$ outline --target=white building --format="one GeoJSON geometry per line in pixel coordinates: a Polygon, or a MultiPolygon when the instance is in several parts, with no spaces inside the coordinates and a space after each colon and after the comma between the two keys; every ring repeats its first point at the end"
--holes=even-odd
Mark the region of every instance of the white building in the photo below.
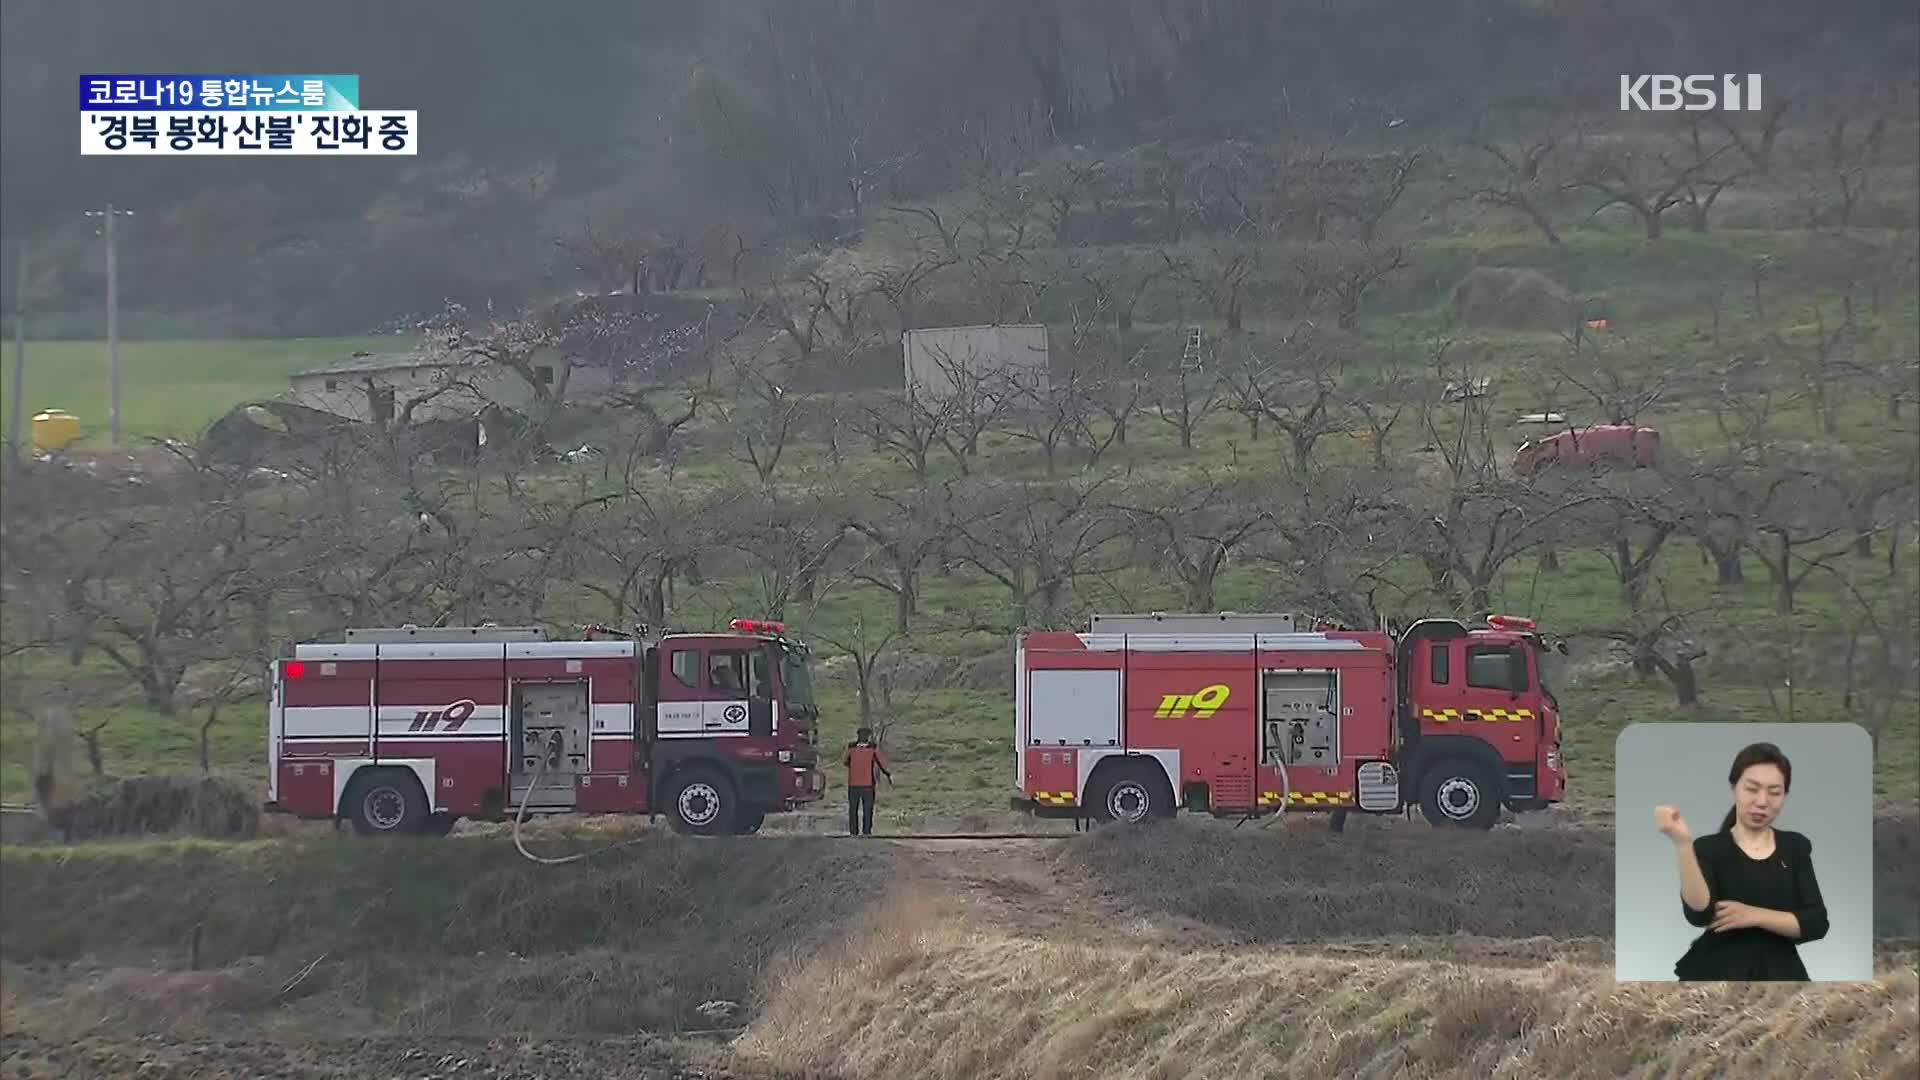
{"type": "Polygon", "coordinates": [[[958,386],[979,386],[978,379],[1000,380],[1031,392],[1044,392],[1050,385],[1047,328],[1041,324],[1015,324],[916,329],[902,334],[906,385],[910,391],[936,399],[951,395],[958,386]]]}
{"type": "MultiPolygon", "coordinates": [[[[535,390],[521,374],[501,366],[467,361],[451,354],[409,353],[357,353],[345,360],[296,373],[290,377],[289,401],[364,422],[409,416],[413,421],[467,417],[489,403],[523,411],[536,400],[535,390]]],[[[612,386],[612,374],[601,367],[569,366],[557,353],[544,360],[537,356],[531,367],[534,377],[558,390],[566,400],[603,395],[612,386]]]]}

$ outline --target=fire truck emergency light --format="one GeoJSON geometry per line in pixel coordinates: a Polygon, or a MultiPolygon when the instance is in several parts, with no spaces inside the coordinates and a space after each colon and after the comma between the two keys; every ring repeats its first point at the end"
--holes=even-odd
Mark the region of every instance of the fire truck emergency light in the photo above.
{"type": "Polygon", "coordinates": [[[730,625],[733,630],[749,633],[760,632],[768,632],[776,634],[785,633],[785,623],[775,621],[737,618],[730,621],[730,625]]]}
{"type": "Polygon", "coordinates": [[[291,660],[283,662],[282,669],[284,677],[288,680],[298,680],[304,676],[305,662],[297,660],[291,660]]]}
{"type": "Polygon", "coordinates": [[[1531,630],[1537,628],[1537,623],[1535,619],[1505,615],[1490,615],[1487,620],[1490,627],[1501,630],[1512,629],[1531,630]]]}

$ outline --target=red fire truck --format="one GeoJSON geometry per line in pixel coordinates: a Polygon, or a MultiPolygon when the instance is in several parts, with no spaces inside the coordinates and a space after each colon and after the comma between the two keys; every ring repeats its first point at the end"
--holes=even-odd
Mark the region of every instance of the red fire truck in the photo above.
{"type": "Polygon", "coordinates": [[[618,636],[594,628],[584,640],[549,640],[543,629],[508,627],[352,629],[338,642],[301,643],[271,667],[268,809],[311,819],[348,819],[361,834],[444,833],[461,817],[498,820],[520,813],[665,813],[678,830],[701,835],[754,832],[768,813],[791,810],[822,797],[815,698],[808,651],[775,621],[733,620],[730,632],[618,636]]]}
{"type": "Polygon", "coordinates": [[[1444,619],[1419,620],[1400,634],[1300,627],[1292,615],[1212,615],[1093,616],[1089,632],[1024,632],[1015,639],[1017,805],[1037,815],[1132,822],[1188,810],[1235,816],[1302,810],[1336,810],[1336,827],[1349,811],[1392,814],[1417,803],[1432,824],[1490,828],[1503,807],[1537,810],[1562,799],[1566,782],[1556,701],[1541,679],[1547,645],[1530,620],[1492,615],[1482,627],[1444,619]]]}

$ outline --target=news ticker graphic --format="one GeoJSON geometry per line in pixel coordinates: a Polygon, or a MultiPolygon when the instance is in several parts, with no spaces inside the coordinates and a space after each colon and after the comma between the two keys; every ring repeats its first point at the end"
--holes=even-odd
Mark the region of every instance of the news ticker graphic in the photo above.
{"type": "Polygon", "coordinates": [[[170,74],[89,74],[79,77],[82,156],[124,156],[276,154],[286,156],[358,155],[418,155],[417,111],[409,110],[360,110],[358,75],[170,74]]]}

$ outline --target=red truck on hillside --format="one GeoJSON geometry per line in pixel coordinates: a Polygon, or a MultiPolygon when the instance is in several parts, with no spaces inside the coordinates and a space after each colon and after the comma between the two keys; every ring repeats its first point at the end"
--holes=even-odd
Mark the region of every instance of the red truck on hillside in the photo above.
{"type": "Polygon", "coordinates": [[[1660,449],[1660,434],[1656,429],[1628,424],[1602,424],[1564,430],[1536,441],[1525,441],[1516,452],[1513,463],[1513,472],[1524,477],[1551,465],[1586,467],[1601,464],[1615,464],[1630,468],[1651,468],[1657,466],[1660,449]]]}
{"type": "Polygon", "coordinates": [[[1562,800],[1566,782],[1557,702],[1541,676],[1547,647],[1531,620],[1495,615],[1476,628],[1448,619],[1421,619],[1399,634],[1302,627],[1291,614],[1092,616],[1089,633],[1025,631],[1015,637],[1016,805],[1037,815],[1134,822],[1187,810],[1233,817],[1312,809],[1390,814],[1417,803],[1433,824],[1491,828],[1502,809],[1537,810],[1562,800]]]}
{"type": "Polygon", "coordinates": [[[665,814],[679,831],[702,835],[754,833],[769,813],[789,811],[821,798],[825,783],[818,765],[818,716],[808,651],[776,622],[735,619],[729,632],[618,636],[596,629],[580,640],[550,640],[542,629],[509,627],[352,629],[338,642],[301,643],[270,668],[268,810],[311,819],[348,819],[361,834],[444,833],[461,817],[499,820],[525,812],[665,814]]]}

